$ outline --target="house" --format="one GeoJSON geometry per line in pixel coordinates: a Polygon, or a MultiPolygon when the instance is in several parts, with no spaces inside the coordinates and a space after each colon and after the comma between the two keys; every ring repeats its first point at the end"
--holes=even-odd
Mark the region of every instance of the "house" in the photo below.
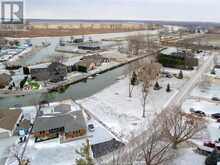
{"type": "Polygon", "coordinates": [[[32,79],[39,81],[44,81],[48,80],[50,74],[48,70],[48,67],[50,63],[41,63],[43,64],[31,65],[33,66],[24,67],[23,70],[24,74],[28,75],[29,74],[31,75],[32,79]]]}
{"type": "Polygon", "coordinates": [[[94,51],[102,49],[101,48],[99,45],[99,43],[94,41],[89,41],[88,43],[84,43],[79,45],[78,48],[79,49],[85,50],[89,50],[94,51]]]}
{"type": "Polygon", "coordinates": [[[77,47],[79,48],[77,49],[88,50],[95,51],[96,50],[100,50],[101,49],[100,46],[92,45],[82,45],[77,47]]]}
{"type": "Polygon", "coordinates": [[[80,110],[73,110],[71,106],[67,104],[61,104],[54,107],[42,107],[33,127],[32,133],[35,138],[37,143],[38,142],[54,138],[62,137],[61,139],[65,141],[65,140],[74,139],[81,136],[85,135],[87,131],[87,128],[84,116],[82,111],[80,110]]]}
{"type": "Polygon", "coordinates": [[[103,56],[98,54],[94,54],[94,55],[85,56],[80,59],[81,60],[94,60],[95,61],[97,65],[101,65],[103,63],[109,63],[111,61],[110,58],[104,57],[103,56]]]}
{"type": "Polygon", "coordinates": [[[48,67],[48,70],[50,75],[49,76],[49,81],[52,82],[57,83],[55,82],[63,81],[64,79],[67,75],[67,66],[61,63],[57,62],[55,62],[51,63],[48,67]]]}
{"type": "Polygon", "coordinates": [[[63,64],[58,62],[55,62],[51,63],[44,63],[32,66],[26,67],[23,68],[25,74],[31,74],[32,79],[39,81],[48,81],[56,83],[56,82],[63,81],[67,74],[67,66],[66,66],[63,64]]]}
{"type": "Polygon", "coordinates": [[[169,48],[162,50],[158,56],[158,61],[165,67],[172,67],[180,69],[193,69],[193,67],[198,66],[198,59],[194,57],[194,56],[190,51],[182,49],[180,49],[173,47],[169,47],[169,48]]]}
{"type": "Polygon", "coordinates": [[[92,60],[83,60],[79,62],[76,64],[77,71],[82,72],[88,73],[87,72],[96,68],[96,63],[92,60]]]}
{"type": "Polygon", "coordinates": [[[0,138],[3,137],[8,137],[13,135],[16,129],[17,125],[21,119],[22,117],[22,111],[20,110],[0,110],[0,138]]]}
{"type": "Polygon", "coordinates": [[[110,59],[97,54],[95,54],[93,55],[85,56],[80,59],[80,63],[79,61],[76,65],[77,70],[81,72],[87,72],[94,69],[98,66],[101,66],[102,63],[105,63],[110,62],[110,59]]]}
{"type": "Polygon", "coordinates": [[[96,144],[91,145],[91,148],[93,153],[93,157],[96,158],[103,156],[116,150],[124,146],[124,144],[123,143],[116,140],[117,139],[112,139],[112,140],[96,144]]]}

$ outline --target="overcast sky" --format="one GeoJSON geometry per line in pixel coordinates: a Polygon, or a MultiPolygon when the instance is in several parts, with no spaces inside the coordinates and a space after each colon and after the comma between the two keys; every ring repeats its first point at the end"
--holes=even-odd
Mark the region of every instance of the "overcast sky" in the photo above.
{"type": "Polygon", "coordinates": [[[62,19],[126,19],[149,20],[165,20],[188,21],[209,21],[220,22],[220,0],[25,0],[25,13],[26,17],[31,18],[39,18],[62,19]]]}

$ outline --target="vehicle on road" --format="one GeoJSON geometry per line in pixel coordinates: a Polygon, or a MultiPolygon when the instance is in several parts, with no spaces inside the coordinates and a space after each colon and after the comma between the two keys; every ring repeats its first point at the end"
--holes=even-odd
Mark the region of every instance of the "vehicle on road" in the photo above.
{"type": "Polygon", "coordinates": [[[213,97],[212,100],[215,101],[220,101],[220,98],[216,97],[213,97]]]}
{"type": "Polygon", "coordinates": [[[220,119],[220,113],[216,113],[211,115],[212,117],[212,118],[216,119],[220,119]]]}
{"type": "Polygon", "coordinates": [[[195,115],[201,117],[205,117],[206,116],[205,112],[204,112],[200,110],[195,110],[194,108],[190,108],[190,112],[195,115]]]}
{"type": "Polygon", "coordinates": [[[88,125],[88,129],[90,132],[94,132],[95,130],[94,124],[90,124],[88,125]]]}

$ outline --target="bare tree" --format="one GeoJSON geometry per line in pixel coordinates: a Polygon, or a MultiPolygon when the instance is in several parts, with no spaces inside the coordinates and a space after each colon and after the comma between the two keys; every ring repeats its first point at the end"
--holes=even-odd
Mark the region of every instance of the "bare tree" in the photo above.
{"type": "Polygon", "coordinates": [[[146,165],[153,165],[168,164],[168,163],[172,158],[174,154],[170,142],[168,142],[165,140],[161,131],[153,128],[150,132],[148,137],[144,137],[144,143],[142,144],[142,148],[141,155],[146,165]]]}
{"type": "Polygon", "coordinates": [[[15,145],[13,145],[10,150],[11,154],[12,154],[12,158],[16,159],[16,160],[18,163],[18,165],[29,165],[30,163],[29,159],[23,159],[22,157],[22,153],[21,155],[15,145]]]}
{"type": "Polygon", "coordinates": [[[142,85],[141,90],[142,97],[140,98],[142,98],[141,102],[142,100],[142,104],[143,112],[142,117],[145,117],[146,115],[146,103],[149,90],[150,86],[154,83],[154,81],[158,79],[160,71],[160,66],[161,68],[160,64],[156,63],[152,63],[154,64],[144,64],[146,65],[142,68],[141,69],[138,75],[140,80],[142,81],[142,85]]]}
{"type": "Polygon", "coordinates": [[[136,56],[140,55],[140,50],[145,48],[146,46],[146,40],[144,36],[142,35],[137,35],[133,36],[129,36],[127,40],[128,40],[128,49],[130,58],[132,56],[136,56]]]}
{"type": "Polygon", "coordinates": [[[124,164],[129,165],[141,164],[152,165],[163,165],[167,164],[168,165],[170,161],[174,156],[175,152],[176,151],[172,149],[172,144],[168,139],[164,138],[162,128],[160,121],[157,118],[155,121],[148,125],[148,128],[146,132],[145,132],[141,135],[135,138],[131,138],[133,139],[125,146],[116,151],[110,155],[105,156],[101,161],[97,161],[101,164],[105,164],[120,165],[124,164]],[[108,161],[106,163],[106,160],[110,160],[108,161]]]}
{"type": "Polygon", "coordinates": [[[172,143],[172,146],[175,150],[177,147],[177,145],[190,139],[204,128],[205,125],[204,124],[205,122],[200,118],[194,117],[190,115],[186,115],[182,112],[180,107],[172,107],[170,108],[169,108],[162,113],[160,118],[162,123],[163,123],[163,133],[165,137],[169,139],[172,143]]]}

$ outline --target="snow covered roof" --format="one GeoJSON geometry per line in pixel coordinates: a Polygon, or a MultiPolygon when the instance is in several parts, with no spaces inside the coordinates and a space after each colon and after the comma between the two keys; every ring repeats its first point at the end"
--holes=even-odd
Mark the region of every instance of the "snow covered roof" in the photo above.
{"type": "Polygon", "coordinates": [[[170,47],[161,51],[162,54],[170,55],[170,54],[178,52],[178,49],[175,47],[170,47]]]}
{"type": "Polygon", "coordinates": [[[52,63],[42,63],[40,64],[39,64],[28,66],[29,69],[35,69],[44,68],[48,68],[48,66],[52,63]]]}

